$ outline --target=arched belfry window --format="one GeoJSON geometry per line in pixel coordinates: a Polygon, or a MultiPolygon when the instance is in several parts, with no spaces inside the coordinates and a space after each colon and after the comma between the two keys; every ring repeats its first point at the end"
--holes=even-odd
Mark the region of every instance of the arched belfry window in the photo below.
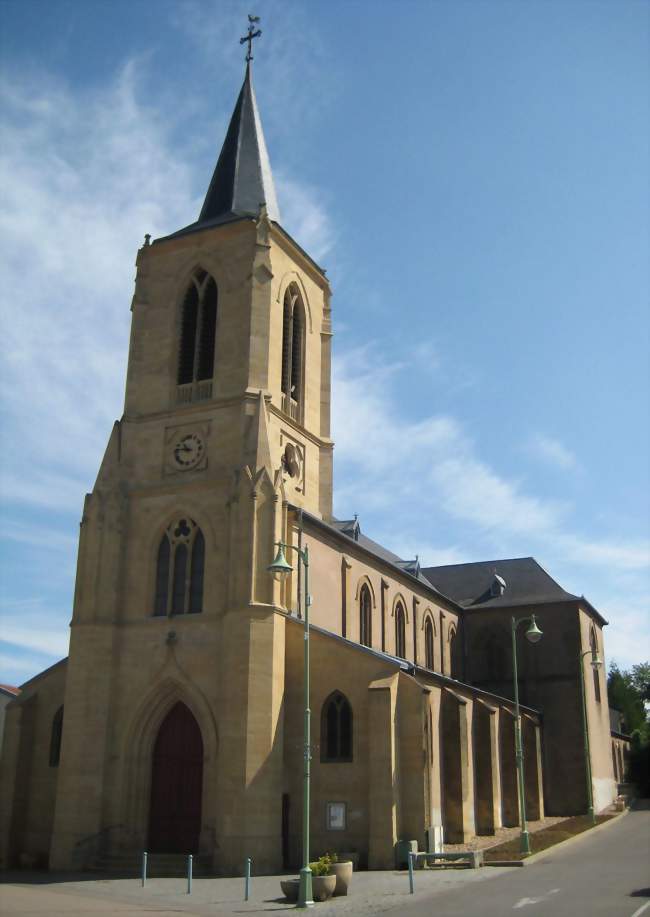
{"type": "Polygon", "coordinates": [[[398,602],[395,611],[395,655],[401,658],[406,658],[405,627],[405,611],[401,602],[398,602]]]}
{"type": "MultiPolygon", "coordinates": [[[[591,665],[594,688],[594,695],[597,702],[601,703],[600,678],[599,667],[591,665]]],[[[590,663],[592,658],[598,655],[598,642],[595,628],[592,626],[590,630],[590,648],[592,653],[591,657],[587,656],[587,662],[590,663]]]]}
{"type": "Polygon", "coordinates": [[[160,541],[157,557],[154,608],[154,616],[162,616],[201,612],[202,608],[205,553],[205,542],[203,534],[194,521],[186,517],[179,519],[167,528],[160,541]]]}
{"type": "Polygon", "coordinates": [[[360,643],[368,647],[372,647],[372,599],[370,590],[367,584],[363,584],[360,591],[359,596],[360,630],[360,643]]]}
{"type": "Polygon", "coordinates": [[[297,420],[301,419],[304,391],[305,309],[296,283],[289,285],[284,295],[283,310],[282,371],[281,377],[282,407],[285,413],[297,420]]]}
{"type": "Polygon", "coordinates": [[[352,762],[352,712],[350,704],[346,697],[339,691],[335,691],[324,702],[321,715],[321,762],[352,762]]]}
{"type": "Polygon", "coordinates": [[[434,670],[434,629],[431,617],[427,617],[425,624],[425,666],[430,670],[434,670]]]}
{"type": "Polygon", "coordinates": [[[181,310],[180,334],[177,383],[179,387],[178,400],[184,402],[203,400],[212,396],[212,382],[214,370],[217,306],[218,295],[215,281],[208,273],[198,268],[193,275],[184,297],[181,310]]]}
{"type": "Polygon", "coordinates": [[[50,742],[49,767],[58,767],[60,761],[64,708],[62,704],[57,710],[52,721],[50,742]]]}

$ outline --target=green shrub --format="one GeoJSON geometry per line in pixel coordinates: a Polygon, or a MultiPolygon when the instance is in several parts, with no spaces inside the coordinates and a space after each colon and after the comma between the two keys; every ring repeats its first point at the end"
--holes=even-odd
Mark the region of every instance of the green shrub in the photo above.
{"type": "Polygon", "coordinates": [[[337,862],[337,855],[326,853],[317,860],[310,863],[309,866],[313,876],[321,876],[328,875],[332,864],[337,862]]]}

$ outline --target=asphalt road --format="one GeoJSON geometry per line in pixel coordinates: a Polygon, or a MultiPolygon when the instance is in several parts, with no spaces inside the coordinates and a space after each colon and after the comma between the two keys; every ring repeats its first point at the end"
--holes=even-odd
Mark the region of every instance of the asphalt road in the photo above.
{"type": "Polygon", "coordinates": [[[613,824],[579,838],[560,848],[542,855],[534,862],[522,868],[513,868],[507,873],[475,886],[461,886],[427,900],[405,904],[384,914],[404,917],[516,917],[650,917],[650,810],[631,812],[613,824]]]}

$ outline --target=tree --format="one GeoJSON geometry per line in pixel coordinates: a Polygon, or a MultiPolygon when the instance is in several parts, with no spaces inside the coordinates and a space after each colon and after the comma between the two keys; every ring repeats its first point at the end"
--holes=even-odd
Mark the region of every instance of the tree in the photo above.
{"type": "Polygon", "coordinates": [[[650,663],[644,663],[636,665],[630,670],[621,670],[614,661],[610,666],[607,683],[609,705],[623,714],[623,718],[625,731],[629,734],[639,731],[642,741],[646,741],[648,737],[648,717],[644,701],[650,700],[650,663]]]}
{"type": "Polygon", "coordinates": [[[633,666],[631,670],[620,670],[615,662],[611,664],[607,682],[609,706],[622,711],[625,731],[632,736],[632,744],[629,762],[629,780],[636,785],[638,794],[645,797],[650,795],[650,719],[649,715],[650,705],[650,664],[646,662],[633,666]]]}

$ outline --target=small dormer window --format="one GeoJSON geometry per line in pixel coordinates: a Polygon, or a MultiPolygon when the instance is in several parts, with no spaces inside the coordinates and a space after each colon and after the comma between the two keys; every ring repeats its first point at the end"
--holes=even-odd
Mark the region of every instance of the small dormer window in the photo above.
{"type": "Polygon", "coordinates": [[[493,578],[490,588],[490,596],[494,598],[500,597],[504,594],[507,585],[505,579],[495,572],[493,578]]]}

